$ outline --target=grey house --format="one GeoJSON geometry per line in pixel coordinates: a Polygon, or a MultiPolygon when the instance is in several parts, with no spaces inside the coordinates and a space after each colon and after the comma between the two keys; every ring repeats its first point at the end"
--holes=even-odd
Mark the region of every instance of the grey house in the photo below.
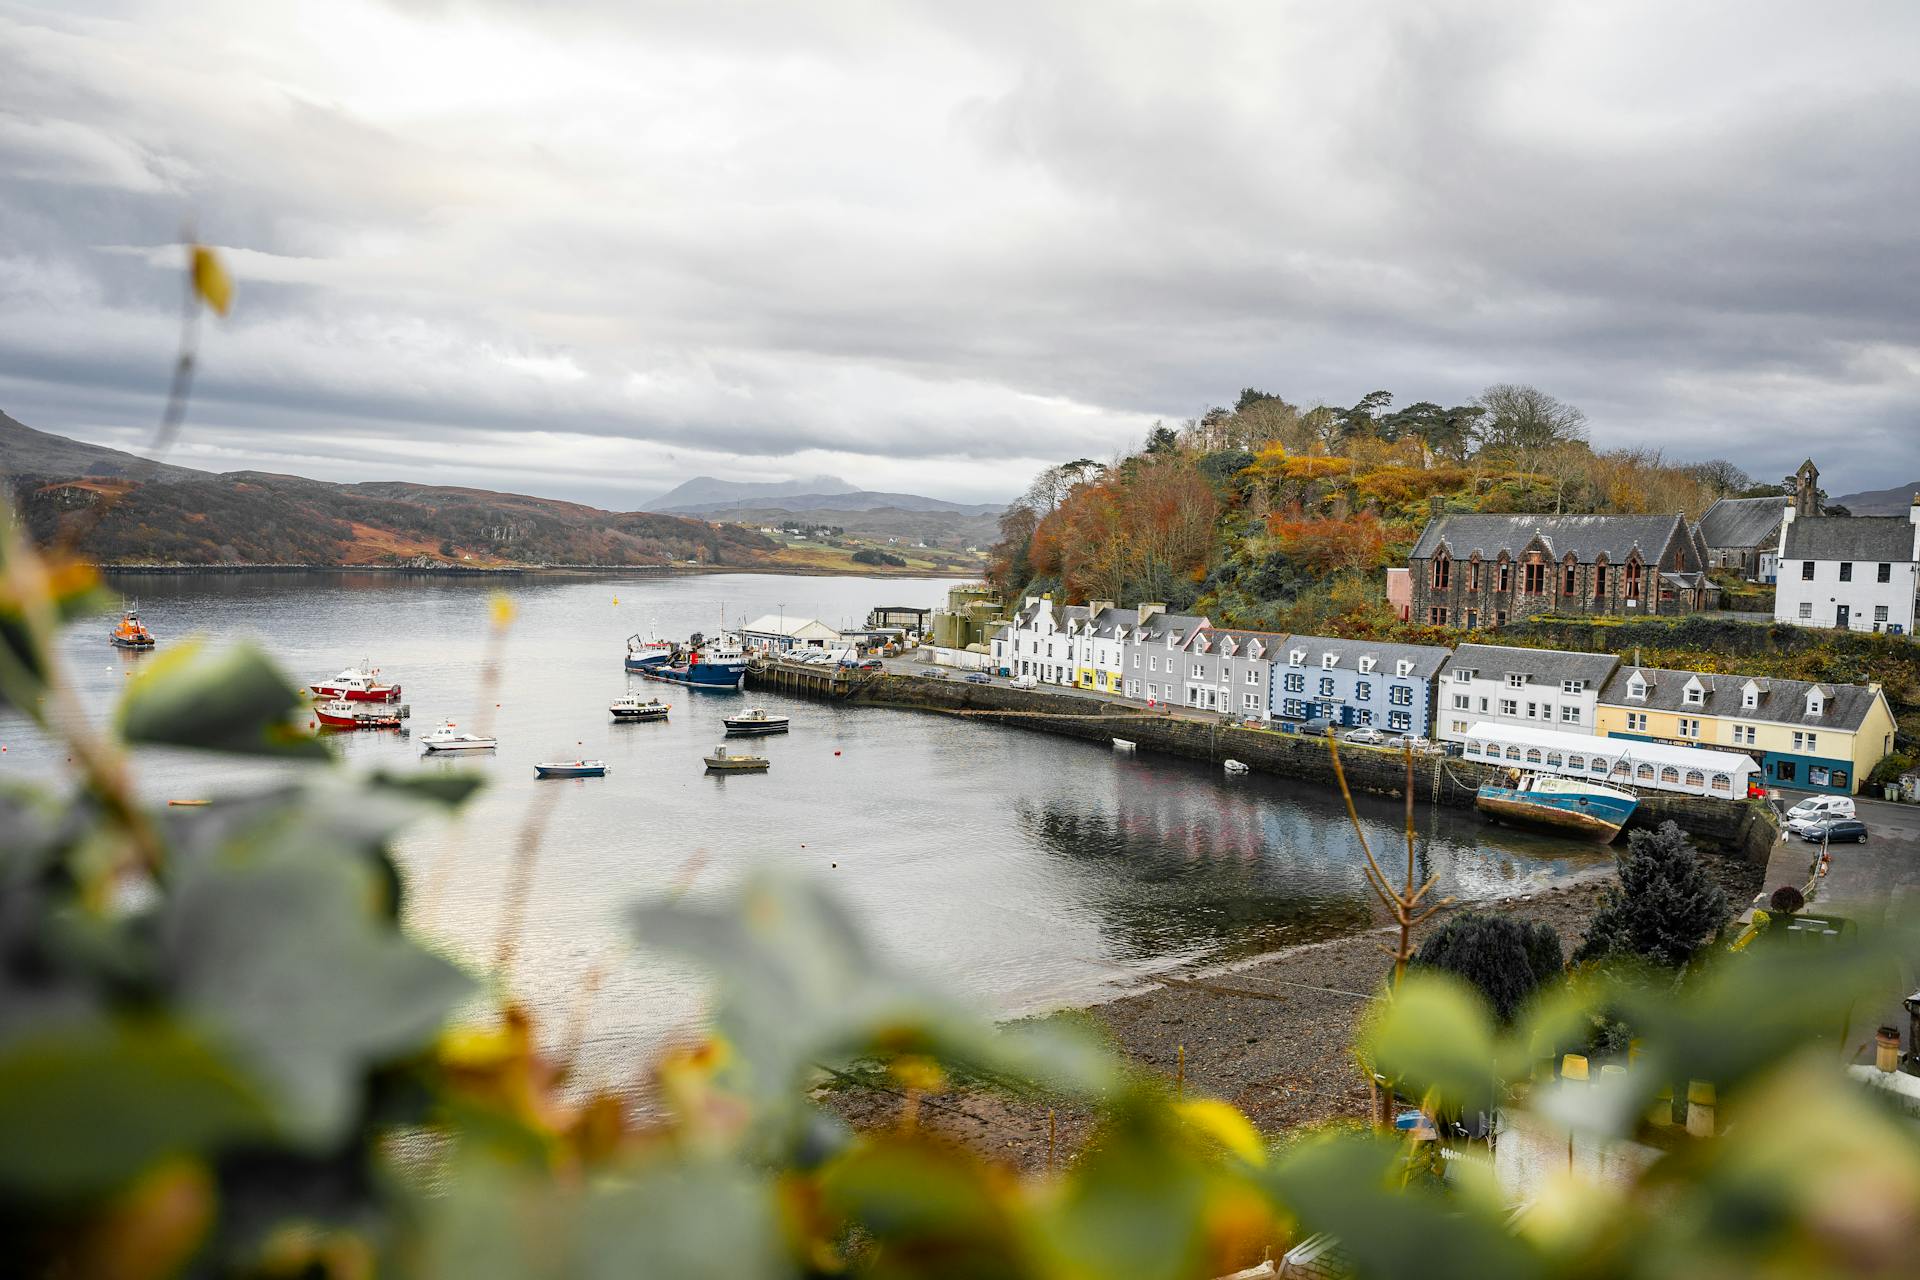
{"type": "Polygon", "coordinates": [[[1274,654],[1270,696],[1273,718],[1296,721],[1321,717],[1342,726],[1372,726],[1386,731],[1432,737],[1435,686],[1439,673],[1451,654],[1442,647],[1294,635],[1274,654]]]}
{"type": "Polygon", "coordinates": [[[1185,651],[1185,705],[1229,713],[1244,719],[1266,720],[1271,716],[1269,687],[1274,658],[1291,638],[1283,634],[1214,627],[1197,628],[1185,651]]]}

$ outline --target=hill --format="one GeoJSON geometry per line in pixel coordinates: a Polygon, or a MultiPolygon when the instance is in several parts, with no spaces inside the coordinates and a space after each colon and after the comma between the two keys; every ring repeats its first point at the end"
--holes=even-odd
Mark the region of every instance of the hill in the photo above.
{"type": "Polygon", "coordinates": [[[1913,503],[1914,497],[1920,490],[1920,480],[1906,485],[1875,491],[1867,491],[1843,496],[1831,500],[1832,504],[1843,506],[1855,516],[1892,515],[1905,515],[1913,503]]]}
{"type": "Polygon", "coordinates": [[[0,412],[0,462],[8,473],[70,477],[125,478],[143,475],[149,481],[165,482],[204,476],[210,473],[165,463],[155,464],[134,454],[102,446],[88,444],[29,427],[0,412]]]}
{"type": "Polygon", "coordinates": [[[738,512],[777,510],[792,514],[816,515],[828,512],[840,513],[887,510],[972,516],[997,516],[1005,507],[1005,503],[964,504],[920,495],[880,491],[851,491],[847,492],[794,494],[773,499],[752,499],[742,498],[668,506],[655,503],[647,508],[679,514],[718,515],[740,518],[738,512]]]}
{"type": "Polygon", "coordinates": [[[129,454],[40,432],[0,414],[0,463],[8,474],[16,510],[41,542],[77,533],[81,550],[103,564],[271,564],[327,566],[456,565],[479,568],[550,564],[620,566],[689,562],[722,567],[783,567],[781,545],[749,528],[645,511],[611,512],[575,503],[518,494],[390,481],[344,484],[259,472],[212,473],[166,464],[147,474],[147,462],[129,454]]]}
{"type": "Polygon", "coordinates": [[[948,549],[985,548],[998,538],[998,507],[974,515],[969,508],[958,511],[926,511],[887,507],[859,510],[815,509],[795,510],[780,506],[729,509],[726,518],[757,526],[777,528],[784,526],[837,526],[853,536],[883,541],[892,539],[948,549]]]}

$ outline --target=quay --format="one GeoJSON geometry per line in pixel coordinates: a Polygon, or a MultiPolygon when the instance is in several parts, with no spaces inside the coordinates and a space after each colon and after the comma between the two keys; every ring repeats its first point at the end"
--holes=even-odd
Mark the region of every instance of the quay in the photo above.
{"type": "MultiPolygon", "coordinates": [[[[1330,787],[1337,786],[1331,746],[1327,738],[1246,727],[1218,716],[1192,716],[1081,693],[914,675],[896,670],[863,671],[773,660],[751,663],[746,678],[748,688],[801,697],[944,714],[1101,743],[1123,736],[1141,749],[1216,763],[1234,758],[1256,771],[1330,787]]],[[[1642,800],[1629,825],[1648,828],[1670,820],[1695,837],[1764,865],[1774,850],[1778,834],[1777,817],[1766,803],[1636,789],[1642,800]]],[[[1414,756],[1414,798],[1418,802],[1457,808],[1473,807],[1479,786],[1501,779],[1507,768],[1437,753],[1414,756]]],[[[1406,760],[1402,752],[1339,742],[1340,767],[1352,791],[1397,798],[1406,792],[1406,760]]]]}

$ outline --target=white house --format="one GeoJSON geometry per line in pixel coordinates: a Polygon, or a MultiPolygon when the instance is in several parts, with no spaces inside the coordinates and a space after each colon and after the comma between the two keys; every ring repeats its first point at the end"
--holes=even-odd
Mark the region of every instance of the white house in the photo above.
{"type": "Polygon", "coordinates": [[[1284,634],[1202,626],[1195,631],[1185,650],[1184,705],[1228,713],[1243,719],[1270,719],[1269,687],[1275,656],[1289,639],[1284,634]]]}
{"type": "Polygon", "coordinates": [[[835,648],[842,643],[841,633],[835,628],[814,618],[773,614],[762,616],[740,630],[743,646],[783,653],[797,648],[835,648]]]}
{"type": "Polygon", "coordinates": [[[1074,684],[1073,625],[1086,618],[1088,611],[1085,606],[1056,607],[1049,595],[1027,597],[1007,628],[1005,652],[1000,662],[1014,677],[1031,676],[1043,683],[1069,686],[1074,684]]]}
{"type": "Polygon", "coordinates": [[[1920,591],[1920,501],[1904,516],[1843,517],[1805,515],[1788,506],[1781,528],[1776,585],[1775,621],[1801,626],[1914,634],[1917,595],[1920,591]]]}
{"type": "Polygon", "coordinates": [[[1601,689],[1619,662],[1615,655],[1476,644],[1460,645],[1442,669],[1437,695],[1438,739],[1465,742],[1473,725],[1487,721],[1496,726],[1528,726],[1584,735],[1597,733],[1597,702],[1601,689]]]}
{"type": "Polygon", "coordinates": [[[1124,688],[1124,650],[1127,636],[1138,622],[1139,610],[1116,607],[1112,601],[1091,601],[1087,608],[1087,617],[1076,620],[1071,628],[1075,682],[1082,688],[1121,694],[1124,688]]]}
{"type": "Polygon", "coordinates": [[[1128,632],[1123,650],[1126,697],[1160,703],[1184,701],[1184,650],[1195,632],[1209,625],[1209,620],[1203,616],[1166,614],[1164,603],[1144,602],[1138,606],[1135,624],[1128,632]]]}

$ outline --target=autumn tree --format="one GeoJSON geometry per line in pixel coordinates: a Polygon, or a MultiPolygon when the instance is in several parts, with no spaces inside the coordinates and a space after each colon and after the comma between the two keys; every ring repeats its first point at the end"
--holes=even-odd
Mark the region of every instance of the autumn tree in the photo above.
{"type": "Polygon", "coordinates": [[[1497,384],[1484,390],[1476,403],[1486,412],[1480,427],[1482,449],[1503,459],[1518,470],[1531,471],[1544,451],[1560,445],[1586,441],[1586,418],[1584,412],[1534,387],[1516,384],[1497,384]]]}

